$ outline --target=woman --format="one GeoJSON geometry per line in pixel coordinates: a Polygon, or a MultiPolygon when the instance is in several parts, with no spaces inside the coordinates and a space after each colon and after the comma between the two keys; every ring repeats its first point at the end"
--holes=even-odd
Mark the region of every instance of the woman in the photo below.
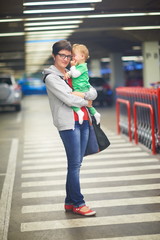
{"type": "Polygon", "coordinates": [[[54,61],[54,65],[50,66],[49,68],[44,70],[43,74],[45,75],[44,80],[46,84],[48,96],[54,124],[57,128],[64,145],[67,157],[68,167],[67,177],[66,182],[66,190],[65,207],[64,205],[66,211],[72,211],[75,213],[85,216],[92,216],[97,213],[85,205],[84,197],[81,193],[79,177],[81,163],[86,149],[89,133],[89,128],[88,113],[85,106],[90,107],[92,106],[92,102],[97,96],[97,92],[92,86],[89,91],[85,93],[77,92],[72,92],[71,83],[64,80],[64,76],[66,72],[66,68],[70,61],[72,57],[71,52],[71,43],[65,40],[60,41],[55,43],[52,48],[52,53],[54,61]],[[78,116],[72,110],[71,106],[80,107],[84,114],[83,124],[79,124],[78,120],[78,116]]]}

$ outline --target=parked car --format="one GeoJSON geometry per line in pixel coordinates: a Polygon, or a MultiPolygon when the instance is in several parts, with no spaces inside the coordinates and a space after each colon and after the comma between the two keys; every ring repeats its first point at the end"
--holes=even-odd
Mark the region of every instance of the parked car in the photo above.
{"type": "Polygon", "coordinates": [[[13,106],[17,112],[21,110],[21,103],[22,95],[21,88],[16,82],[14,77],[9,75],[0,75],[0,107],[5,108],[3,107],[13,106]]]}
{"type": "Polygon", "coordinates": [[[98,94],[97,98],[93,101],[93,105],[96,106],[112,106],[113,102],[113,92],[109,85],[105,80],[106,79],[104,79],[100,77],[90,77],[89,81],[92,86],[96,89],[98,94]]]}
{"type": "Polygon", "coordinates": [[[42,80],[37,78],[25,78],[27,79],[23,79],[19,81],[19,83],[21,86],[23,95],[41,94],[45,94],[47,93],[45,84],[44,84],[42,80]]]}

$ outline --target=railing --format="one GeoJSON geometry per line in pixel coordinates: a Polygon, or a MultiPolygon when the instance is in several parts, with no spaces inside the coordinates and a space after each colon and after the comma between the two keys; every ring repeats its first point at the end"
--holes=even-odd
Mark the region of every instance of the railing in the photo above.
{"type": "Polygon", "coordinates": [[[135,139],[136,143],[140,142],[150,149],[152,149],[153,154],[160,152],[160,89],[151,89],[139,87],[120,87],[116,89],[117,100],[116,101],[117,128],[118,135],[121,132],[128,135],[130,140],[135,139]],[[130,111],[128,108],[130,105],[130,111]]]}
{"type": "Polygon", "coordinates": [[[120,133],[120,128],[121,130],[120,125],[120,104],[125,104],[127,108],[128,125],[128,132],[129,140],[132,141],[131,128],[131,111],[130,102],[128,100],[118,99],[117,99],[116,103],[116,107],[117,123],[117,131],[119,135],[120,133]]]}

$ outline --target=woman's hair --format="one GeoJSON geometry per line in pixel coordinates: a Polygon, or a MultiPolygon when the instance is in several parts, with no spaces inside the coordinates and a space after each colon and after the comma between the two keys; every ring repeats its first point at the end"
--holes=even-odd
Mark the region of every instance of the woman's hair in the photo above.
{"type": "Polygon", "coordinates": [[[72,49],[71,43],[69,41],[65,40],[61,40],[53,44],[52,49],[52,54],[54,55],[56,55],[60,52],[58,51],[65,50],[71,51],[72,49]]]}
{"type": "Polygon", "coordinates": [[[89,51],[87,47],[85,45],[81,44],[73,44],[72,48],[72,52],[74,52],[74,50],[78,50],[79,51],[83,54],[84,54],[85,58],[86,61],[89,57],[89,51]]]}

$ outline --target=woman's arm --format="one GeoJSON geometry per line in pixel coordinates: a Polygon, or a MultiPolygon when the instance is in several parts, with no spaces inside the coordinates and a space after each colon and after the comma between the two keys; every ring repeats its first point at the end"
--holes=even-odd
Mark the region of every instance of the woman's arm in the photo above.
{"type": "Polygon", "coordinates": [[[48,91],[49,91],[56,96],[56,97],[67,105],[71,107],[71,106],[80,107],[84,106],[88,106],[88,99],[85,100],[85,99],[79,96],[77,96],[73,94],[70,93],[72,93],[72,89],[66,84],[64,80],[62,80],[59,76],[51,74],[49,74],[46,78],[46,86],[48,91]]]}
{"type": "Polygon", "coordinates": [[[84,99],[88,100],[92,100],[92,101],[96,99],[97,97],[97,93],[96,89],[91,86],[89,90],[89,91],[84,93],[84,99]]]}

